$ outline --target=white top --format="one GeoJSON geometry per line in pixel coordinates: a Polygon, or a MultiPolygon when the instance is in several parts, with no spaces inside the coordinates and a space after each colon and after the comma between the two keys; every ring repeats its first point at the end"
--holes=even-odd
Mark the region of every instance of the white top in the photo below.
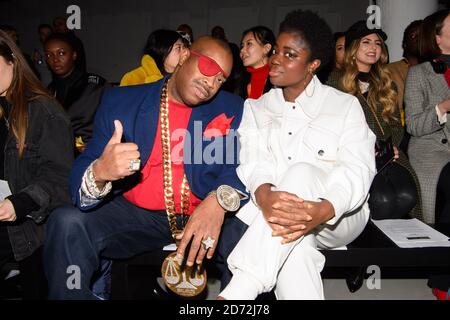
{"type": "Polygon", "coordinates": [[[273,89],[257,100],[249,99],[245,102],[242,122],[238,130],[241,145],[240,156],[240,165],[237,170],[238,175],[254,199],[254,193],[261,184],[270,183],[276,187],[289,167],[297,163],[307,163],[317,166],[328,174],[325,194],[318,198],[326,199],[333,204],[336,216],[327,224],[335,224],[343,214],[357,209],[365,203],[371,184],[376,172],[375,163],[374,146],[376,138],[367,125],[361,106],[355,97],[320,83],[316,76],[304,92],[293,102],[286,102],[281,89],[273,89]]]}
{"type": "Polygon", "coordinates": [[[438,118],[438,120],[440,124],[441,125],[442,125],[446,124],[447,120],[447,113],[441,113],[440,109],[439,108],[437,104],[436,107],[435,107],[438,118]]]}

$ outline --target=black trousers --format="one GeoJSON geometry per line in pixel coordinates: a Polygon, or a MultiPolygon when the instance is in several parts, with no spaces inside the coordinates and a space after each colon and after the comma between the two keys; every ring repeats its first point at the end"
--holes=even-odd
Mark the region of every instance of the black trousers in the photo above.
{"type": "Polygon", "coordinates": [[[450,223],[450,161],[443,169],[440,175],[437,187],[437,191],[435,211],[435,221],[438,223],[450,223]]]}
{"type": "MultiPolygon", "coordinates": [[[[70,299],[83,300],[98,299],[91,290],[91,281],[101,262],[101,258],[106,259],[126,259],[147,251],[158,250],[174,242],[170,232],[166,213],[146,210],[135,206],[119,195],[110,201],[103,204],[91,212],[83,212],[72,206],[67,206],[56,209],[51,215],[48,222],[44,254],[44,264],[49,286],[49,299],[70,299]],[[72,280],[76,280],[77,286],[70,285],[72,280]]],[[[226,216],[222,229],[221,237],[218,241],[216,263],[222,264],[220,270],[229,272],[226,263],[226,259],[245,231],[246,225],[235,216],[226,216]]]]}

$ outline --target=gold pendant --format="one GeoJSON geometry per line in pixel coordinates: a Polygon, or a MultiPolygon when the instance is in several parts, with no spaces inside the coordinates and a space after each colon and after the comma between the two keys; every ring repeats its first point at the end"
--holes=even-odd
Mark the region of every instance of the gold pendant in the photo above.
{"type": "Polygon", "coordinates": [[[185,297],[193,297],[199,295],[206,288],[207,278],[206,271],[198,266],[191,267],[185,266],[181,267],[181,262],[176,256],[176,251],[167,257],[163,262],[161,270],[163,279],[166,286],[168,288],[177,295],[185,297]]]}

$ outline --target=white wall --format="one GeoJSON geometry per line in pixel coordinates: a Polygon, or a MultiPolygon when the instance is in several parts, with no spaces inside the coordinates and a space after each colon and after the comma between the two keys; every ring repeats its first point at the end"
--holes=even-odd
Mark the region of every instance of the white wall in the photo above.
{"type": "Polygon", "coordinates": [[[141,51],[150,32],[160,27],[175,28],[182,23],[188,23],[193,27],[195,36],[207,34],[215,24],[223,26],[230,41],[239,43],[242,31],[255,25],[261,24],[272,28],[275,33],[286,13],[294,9],[312,9],[326,19],[334,31],[344,31],[355,21],[366,17],[366,10],[369,0],[231,0],[224,1],[218,0],[149,0],[145,1],[133,0],[47,0],[43,1],[7,0],[0,2],[0,22],[14,25],[19,31],[22,47],[25,51],[31,53],[34,47],[39,46],[36,28],[41,23],[51,23],[53,17],[64,14],[68,6],[74,4],[80,6],[82,17],[82,29],[76,32],[84,43],[87,55],[88,71],[99,73],[111,81],[119,81],[122,74],[139,63],[141,51]]]}
{"type": "Polygon", "coordinates": [[[396,61],[402,58],[403,52],[402,45],[404,30],[413,20],[421,20],[434,12],[438,9],[438,0],[429,0],[425,1],[421,0],[379,0],[378,2],[381,8],[382,18],[382,28],[388,35],[387,43],[390,50],[390,57],[392,61],[396,61]]]}

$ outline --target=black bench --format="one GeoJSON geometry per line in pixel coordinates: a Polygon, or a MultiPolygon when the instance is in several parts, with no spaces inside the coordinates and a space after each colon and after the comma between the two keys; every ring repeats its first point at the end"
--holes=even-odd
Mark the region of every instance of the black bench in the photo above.
{"type": "MultiPolygon", "coordinates": [[[[369,222],[363,233],[353,242],[348,246],[348,250],[322,250],[327,260],[321,276],[326,279],[346,279],[349,290],[355,293],[361,286],[364,279],[371,275],[366,272],[368,267],[374,265],[380,268],[382,279],[396,278],[394,279],[427,278],[432,274],[450,273],[450,247],[422,248],[413,248],[409,249],[399,248],[376,227],[373,223],[369,222]]],[[[114,261],[112,269],[112,299],[169,299],[175,296],[166,295],[160,288],[156,281],[159,276],[162,261],[169,253],[161,251],[157,251],[143,254],[127,260],[114,261]]],[[[438,225],[434,228],[445,234],[450,236],[450,225],[438,225]]],[[[209,277],[215,277],[216,269],[207,267],[209,277]]]]}

